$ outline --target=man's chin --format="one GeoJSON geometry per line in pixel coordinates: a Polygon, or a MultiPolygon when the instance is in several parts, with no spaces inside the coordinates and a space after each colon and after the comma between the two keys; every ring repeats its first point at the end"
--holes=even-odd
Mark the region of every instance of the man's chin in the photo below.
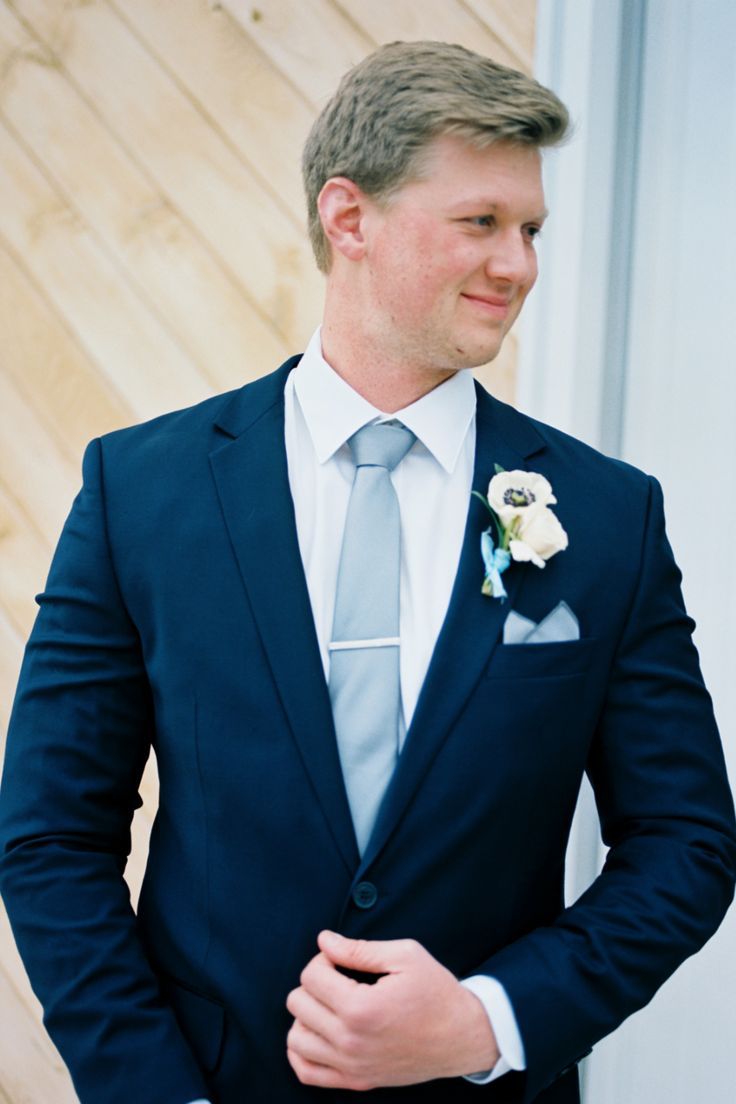
{"type": "Polygon", "coordinates": [[[503,343],[500,341],[491,345],[487,344],[477,348],[455,346],[455,363],[447,366],[454,370],[474,369],[487,365],[497,358],[503,343]]]}

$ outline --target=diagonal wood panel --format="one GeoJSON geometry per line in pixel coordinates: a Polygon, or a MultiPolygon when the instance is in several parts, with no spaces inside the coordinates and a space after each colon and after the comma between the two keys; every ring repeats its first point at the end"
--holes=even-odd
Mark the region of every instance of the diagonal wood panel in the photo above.
{"type": "Polygon", "coordinates": [[[221,133],[301,230],[305,208],[297,157],[313,120],[313,111],[280,70],[276,70],[248,32],[221,4],[206,4],[199,0],[179,0],[175,3],[152,3],[148,0],[118,0],[113,5],[120,18],[125,20],[156,60],[173,78],[215,129],[221,133]]]}
{"type": "Polygon", "coordinates": [[[28,523],[45,539],[50,555],[70,506],[69,492],[79,483],[78,465],[71,462],[37,416],[33,404],[23,396],[8,374],[0,374],[0,409],[3,415],[1,480],[6,489],[26,512],[28,523]]]}
{"type": "Polygon", "coordinates": [[[274,65],[284,79],[293,85],[315,111],[320,109],[333,92],[343,74],[374,48],[375,42],[326,0],[303,0],[298,4],[285,0],[271,0],[264,4],[255,4],[247,0],[222,0],[223,6],[257,44],[274,65]]]}
{"type": "Polygon", "coordinates": [[[510,63],[525,71],[532,74],[535,43],[535,30],[536,0],[461,0],[462,6],[475,14],[481,23],[485,25],[491,35],[503,44],[516,61],[510,63]]]}
{"type": "Polygon", "coordinates": [[[27,634],[19,632],[11,621],[4,608],[0,603],[0,754],[4,746],[4,736],[8,721],[22,656],[23,641],[27,634]]]}
{"type": "Polygon", "coordinates": [[[366,34],[377,44],[395,39],[409,41],[432,39],[454,42],[491,57],[504,64],[522,68],[529,60],[516,53],[505,36],[494,33],[483,20],[476,15],[473,10],[459,4],[449,4],[444,0],[422,0],[421,4],[410,0],[372,0],[369,4],[362,0],[333,0],[335,7],[349,17],[357,29],[366,34]]]}
{"type": "MultiPolygon", "coordinates": [[[[7,718],[22,651],[56,539],[78,485],[81,451],[90,437],[239,384],[274,367],[285,355],[301,347],[321,314],[322,286],[305,237],[298,154],[313,118],[344,72],[381,42],[424,37],[457,41],[530,71],[533,44],[534,0],[216,0],[0,0],[0,621],[0,717],[7,718]]],[[[0,909],[0,1103],[76,1100],[60,1059],[40,1026],[40,1015],[0,909]]],[[[126,876],[136,901],[156,802],[156,770],[152,759],[140,784],[145,803],[133,822],[133,849],[126,876]]],[[[512,395],[517,339],[512,335],[498,361],[478,373],[498,394],[512,395]]]]}
{"type": "Polygon", "coordinates": [[[4,487],[0,484],[0,545],[2,552],[0,559],[0,601],[10,618],[11,623],[21,635],[27,635],[30,618],[29,613],[30,597],[42,589],[48,567],[48,550],[42,538],[27,525],[27,519],[20,507],[4,487]]]}
{"type": "Polygon", "coordinates": [[[3,370],[34,410],[46,433],[55,440],[75,469],[84,446],[93,437],[134,419],[133,410],[122,398],[111,382],[85,353],[17,256],[0,246],[0,331],[7,346],[14,354],[3,359],[3,370]]]}
{"type": "Polygon", "coordinates": [[[171,377],[178,379],[185,402],[196,402],[208,393],[198,372],[174,338],[161,327],[158,318],[76,212],[52,186],[16,134],[0,124],[0,190],[7,200],[0,208],[0,231],[17,255],[22,256],[37,283],[42,286],[77,337],[139,417],[152,416],[169,404],[171,377]]]}
{"type": "Polygon", "coordinates": [[[205,118],[114,11],[107,4],[62,5],[44,0],[16,0],[15,6],[94,105],[109,129],[134,150],[135,158],[179,212],[197,226],[199,231],[272,325],[293,348],[302,345],[311,330],[321,305],[321,283],[317,280],[308,245],[297,232],[298,222],[279,204],[205,118]],[[269,226],[268,236],[259,230],[263,223],[269,226]]]}
{"type": "MultiPolygon", "coordinates": [[[[130,160],[90,106],[55,65],[38,63],[39,44],[16,23],[16,41],[22,37],[22,52],[16,55],[2,101],[2,113],[37,161],[41,161],[59,193],[135,284],[142,299],[154,309],[213,390],[230,387],[243,379],[243,350],[248,348],[254,366],[283,358],[285,347],[281,339],[263,319],[198,236],[136,165],[130,160]],[[105,188],[90,166],[104,166],[105,188]],[[217,356],[212,356],[211,333],[218,334],[217,356]],[[43,110],[28,111],[28,104],[43,105],[43,110]]],[[[0,18],[0,60],[13,49],[5,32],[5,21],[0,18]]]]}
{"type": "Polygon", "coordinates": [[[13,1010],[12,1016],[3,1016],[3,1029],[0,1033],[0,1066],[3,1091],[7,1099],[15,1104],[71,1104],[77,1099],[68,1076],[58,1055],[38,1027],[38,1011],[30,1009],[21,997],[27,997],[26,987],[20,992],[11,984],[4,969],[0,969],[0,1008],[13,1010]]]}

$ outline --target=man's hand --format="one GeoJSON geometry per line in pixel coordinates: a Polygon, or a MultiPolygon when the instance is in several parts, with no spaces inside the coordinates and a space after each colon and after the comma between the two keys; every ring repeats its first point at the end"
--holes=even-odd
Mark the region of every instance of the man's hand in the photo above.
{"type": "Polygon", "coordinates": [[[418,943],[412,940],[378,941],[353,940],[325,930],[318,937],[319,952],[301,972],[301,985],[289,994],[286,1006],[295,1019],[287,1037],[287,1056],[301,1083],[361,1091],[382,1087],[412,1084],[437,1078],[459,1076],[492,1068],[500,1057],[495,1038],[482,1003],[418,943]],[[362,984],[338,971],[337,966],[383,975],[373,984],[362,984]]]}

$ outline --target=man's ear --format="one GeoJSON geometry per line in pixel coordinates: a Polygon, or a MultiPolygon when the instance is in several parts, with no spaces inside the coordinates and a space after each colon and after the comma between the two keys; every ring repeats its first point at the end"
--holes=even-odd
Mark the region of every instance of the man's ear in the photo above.
{"type": "Polygon", "coordinates": [[[326,181],[318,197],[317,204],[324,232],[333,249],[352,261],[361,260],[365,252],[365,241],[363,231],[363,220],[369,200],[365,194],[353,181],[345,177],[332,177],[326,181]]]}

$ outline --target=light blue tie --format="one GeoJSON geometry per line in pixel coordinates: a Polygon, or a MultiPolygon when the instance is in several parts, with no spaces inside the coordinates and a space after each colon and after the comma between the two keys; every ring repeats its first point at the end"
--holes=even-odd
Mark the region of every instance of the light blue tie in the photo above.
{"type": "Polygon", "coordinates": [[[398,500],[389,475],[412,446],[416,436],[397,422],[365,426],[348,440],[356,468],[346,519],[337,583],[330,658],[329,687],[341,763],[359,850],[363,855],[381,802],[398,757],[400,694],[399,643],[400,519],[398,500]]]}

